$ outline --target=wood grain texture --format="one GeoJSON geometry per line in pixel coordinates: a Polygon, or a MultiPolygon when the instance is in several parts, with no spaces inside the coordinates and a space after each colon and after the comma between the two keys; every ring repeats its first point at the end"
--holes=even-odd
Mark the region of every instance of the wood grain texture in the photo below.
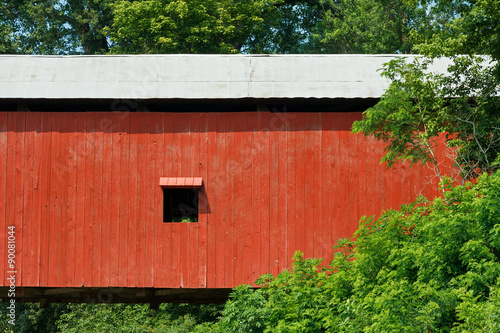
{"type": "MultiPolygon", "coordinates": [[[[50,113],[0,112],[0,188],[0,216],[4,223],[0,228],[0,255],[6,253],[5,235],[8,225],[15,225],[19,259],[18,275],[23,286],[82,287],[230,288],[243,283],[252,283],[263,273],[277,274],[290,266],[293,253],[299,249],[308,257],[332,258],[331,248],[339,237],[350,237],[357,227],[359,218],[412,200],[418,195],[437,196],[431,169],[416,165],[410,169],[406,162],[388,170],[379,163],[384,147],[380,142],[349,133],[352,123],[361,113],[282,113],[274,112],[210,113],[124,112],[50,113]],[[199,191],[198,223],[171,223],[163,221],[163,192],[158,183],[160,177],[202,177],[203,184],[199,191]]],[[[6,259],[0,262],[1,281],[5,286],[6,259]]],[[[437,156],[444,161],[446,153],[440,148],[437,156]]]]}

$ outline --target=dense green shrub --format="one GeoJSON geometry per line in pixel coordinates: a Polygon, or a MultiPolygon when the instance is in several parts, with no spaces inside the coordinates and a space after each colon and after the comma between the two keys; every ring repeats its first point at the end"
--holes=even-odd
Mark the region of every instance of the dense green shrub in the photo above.
{"type": "Polygon", "coordinates": [[[335,248],[335,259],[327,265],[322,264],[320,259],[305,259],[301,253],[295,253],[293,268],[275,276],[267,275],[256,281],[262,288],[255,289],[248,286],[241,286],[235,289],[218,322],[196,327],[200,331],[239,332],[426,332],[499,332],[500,326],[500,172],[490,175],[484,175],[474,184],[456,187],[447,187],[444,198],[438,198],[431,202],[422,197],[411,204],[402,206],[399,211],[391,210],[384,212],[378,219],[364,218],[353,240],[341,240],[335,248]]]}

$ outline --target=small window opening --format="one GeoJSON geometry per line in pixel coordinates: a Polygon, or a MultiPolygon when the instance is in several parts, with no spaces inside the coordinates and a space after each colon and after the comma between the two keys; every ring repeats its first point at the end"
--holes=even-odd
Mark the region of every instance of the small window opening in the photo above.
{"type": "Polygon", "coordinates": [[[198,196],[199,188],[163,188],[164,207],[163,208],[163,222],[198,222],[198,196]]]}

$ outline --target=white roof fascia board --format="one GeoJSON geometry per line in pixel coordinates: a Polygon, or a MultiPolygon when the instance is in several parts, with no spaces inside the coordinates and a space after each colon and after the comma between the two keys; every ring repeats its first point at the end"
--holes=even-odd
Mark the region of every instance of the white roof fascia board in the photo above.
{"type": "MultiPolygon", "coordinates": [[[[0,55],[0,98],[9,99],[192,99],[291,98],[380,98],[389,84],[388,80],[380,76],[379,70],[383,64],[401,55],[137,55],[115,56],[52,56],[0,55]]],[[[449,59],[438,59],[431,67],[432,71],[445,73],[449,59]]]]}

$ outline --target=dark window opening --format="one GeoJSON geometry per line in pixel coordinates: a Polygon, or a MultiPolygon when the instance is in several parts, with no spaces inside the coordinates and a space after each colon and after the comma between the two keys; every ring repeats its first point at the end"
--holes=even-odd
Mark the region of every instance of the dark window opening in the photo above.
{"type": "Polygon", "coordinates": [[[163,188],[164,205],[163,210],[163,222],[198,222],[198,196],[199,188],[163,188]]]}

